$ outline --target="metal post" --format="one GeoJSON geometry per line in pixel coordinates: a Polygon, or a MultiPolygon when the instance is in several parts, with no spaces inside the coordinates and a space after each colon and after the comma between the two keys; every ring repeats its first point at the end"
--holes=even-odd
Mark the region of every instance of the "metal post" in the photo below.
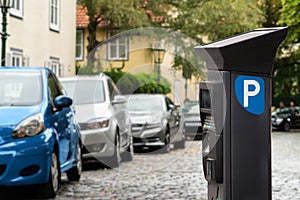
{"type": "Polygon", "coordinates": [[[7,30],[6,28],[8,23],[7,22],[7,16],[8,8],[6,7],[2,7],[1,10],[3,16],[2,17],[2,31],[1,35],[2,43],[1,62],[1,66],[5,66],[5,60],[6,58],[5,59],[6,53],[6,40],[9,35],[8,33],[7,35],[7,30]]]}
{"type": "Polygon", "coordinates": [[[160,93],[160,58],[158,58],[157,67],[157,93],[160,93]]]}

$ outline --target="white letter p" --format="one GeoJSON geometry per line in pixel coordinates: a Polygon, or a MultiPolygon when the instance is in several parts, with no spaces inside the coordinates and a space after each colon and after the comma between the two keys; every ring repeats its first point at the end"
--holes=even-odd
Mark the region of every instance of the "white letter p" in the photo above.
{"type": "Polygon", "coordinates": [[[260,90],[260,86],[258,82],[254,80],[244,80],[244,107],[248,107],[249,97],[251,97],[256,96],[259,92],[260,90]],[[256,88],[252,91],[249,91],[249,85],[252,85],[256,88]]]}

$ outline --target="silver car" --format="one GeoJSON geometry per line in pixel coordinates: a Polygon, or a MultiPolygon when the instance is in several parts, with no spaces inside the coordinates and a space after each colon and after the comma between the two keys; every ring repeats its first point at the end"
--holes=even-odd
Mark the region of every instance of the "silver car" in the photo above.
{"type": "Polygon", "coordinates": [[[76,111],[76,116],[80,126],[82,142],[84,146],[83,152],[83,159],[97,159],[104,164],[111,168],[118,167],[121,161],[131,161],[133,158],[133,151],[131,127],[131,122],[128,116],[128,112],[126,107],[127,103],[126,97],[122,96],[113,81],[107,76],[102,73],[98,76],[80,76],[69,78],[62,78],[60,80],[68,95],[73,99],[76,111]]]}
{"type": "Polygon", "coordinates": [[[164,153],[167,153],[170,149],[170,144],[173,143],[176,148],[185,148],[185,136],[182,131],[180,127],[180,115],[173,102],[169,98],[164,95],[158,94],[135,94],[128,97],[128,107],[132,124],[133,142],[134,148],[139,148],[150,147],[155,148],[164,153]]]}

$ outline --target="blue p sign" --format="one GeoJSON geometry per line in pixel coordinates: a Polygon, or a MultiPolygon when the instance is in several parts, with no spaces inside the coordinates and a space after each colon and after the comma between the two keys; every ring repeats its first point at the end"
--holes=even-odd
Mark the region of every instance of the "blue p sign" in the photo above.
{"type": "Polygon", "coordinates": [[[240,104],[249,112],[253,114],[259,115],[263,113],[264,111],[264,93],[265,88],[263,79],[259,77],[249,76],[238,76],[235,80],[235,90],[236,96],[240,104]]]}

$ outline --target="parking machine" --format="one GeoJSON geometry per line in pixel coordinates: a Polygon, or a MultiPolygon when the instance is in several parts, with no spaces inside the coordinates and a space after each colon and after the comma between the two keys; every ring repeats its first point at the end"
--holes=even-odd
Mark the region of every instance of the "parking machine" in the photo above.
{"type": "Polygon", "coordinates": [[[272,200],[271,167],[271,81],[273,69],[273,64],[277,49],[280,44],[287,35],[287,27],[276,27],[274,28],[268,28],[258,29],[236,36],[202,46],[195,47],[195,52],[206,61],[208,71],[207,76],[207,81],[200,83],[199,99],[201,120],[203,125],[203,139],[202,148],[204,176],[208,183],[208,200],[272,200]]]}

